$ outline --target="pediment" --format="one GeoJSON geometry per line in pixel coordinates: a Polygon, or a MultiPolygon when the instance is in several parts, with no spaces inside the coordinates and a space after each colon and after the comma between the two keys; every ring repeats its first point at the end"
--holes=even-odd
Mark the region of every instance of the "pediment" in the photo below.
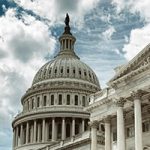
{"type": "Polygon", "coordinates": [[[150,44],[148,45],[141,51],[130,61],[125,65],[119,68],[119,71],[117,71],[116,75],[110,80],[108,84],[110,84],[115,81],[128,75],[128,74],[132,74],[131,73],[136,71],[137,70],[138,70],[143,67],[150,64],[150,44]]]}

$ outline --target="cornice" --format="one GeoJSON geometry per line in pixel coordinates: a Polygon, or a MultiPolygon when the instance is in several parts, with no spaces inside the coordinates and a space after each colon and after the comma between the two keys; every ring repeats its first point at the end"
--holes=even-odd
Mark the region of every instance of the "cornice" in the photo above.
{"type": "Polygon", "coordinates": [[[12,123],[12,127],[13,126],[15,125],[15,127],[17,123],[18,124],[28,121],[36,119],[51,118],[64,117],[69,118],[67,117],[81,118],[85,118],[85,119],[87,118],[88,119],[90,115],[88,112],[80,111],[82,112],[76,111],[77,112],[73,111],[71,111],[65,110],[67,111],[40,111],[27,113],[23,114],[23,113],[20,114],[15,117],[12,123]]]}
{"type": "Polygon", "coordinates": [[[150,63],[149,63],[145,65],[140,67],[140,68],[137,69],[132,71],[129,73],[113,81],[108,83],[110,86],[114,87],[115,85],[124,81],[126,81],[133,77],[134,76],[138,75],[143,72],[148,70],[149,68],[150,70],[150,63]]]}
{"type": "Polygon", "coordinates": [[[106,98],[104,99],[103,99],[99,101],[93,103],[87,107],[84,109],[89,112],[98,107],[109,103],[113,100],[111,99],[106,98]]]}
{"type": "Polygon", "coordinates": [[[99,88],[92,85],[80,83],[78,82],[57,82],[53,83],[42,84],[29,88],[29,89],[21,99],[22,104],[23,102],[23,101],[26,97],[31,96],[38,93],[46,92],[55,91],[53,92],[58,91],[56,92],[60,91],[62,92],[65,91],[65,93],[68,89],[69,92],[79,92],[79,93],[83,92],[89,94],[91,94],[96,92],[100,89],[99,88]]]}
{"type": "Polygon", "coordinates": [[[128,64],[123,66],[117,74],[110,80],[108,84],[112,84],[110,83],[122,77],[127,73],[133,70],[139,69],[137,68],[140,67],[147,65],[149,62],[150,64],[150,44],[148,44],[145,48],[130,61],[129,62],[128,64]]]}

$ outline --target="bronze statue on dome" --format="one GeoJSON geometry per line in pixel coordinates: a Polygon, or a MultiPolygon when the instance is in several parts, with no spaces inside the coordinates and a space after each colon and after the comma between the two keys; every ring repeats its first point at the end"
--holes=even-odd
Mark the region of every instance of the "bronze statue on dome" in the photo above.
{"type": "Polygon", "coordinates": [[[66,26],[69,26],[69,23],[70,19],[68,13],[66,15],[65,22],[66,26]]]}

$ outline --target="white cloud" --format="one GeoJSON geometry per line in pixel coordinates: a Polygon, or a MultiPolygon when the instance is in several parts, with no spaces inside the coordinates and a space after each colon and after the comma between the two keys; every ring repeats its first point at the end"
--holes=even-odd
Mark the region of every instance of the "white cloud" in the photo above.
{"type": "Polygon", "coordinates": [[[50,20],[50,25],[53,25],[56,21],[60,23],[62,23],[62,19],[63,20],[66,13],[69,13],[71,17],[71,23],[77,25],[78,28],[83,27],[84,21],[84,16],[85,14],[90,12],[90,10],[92,10],[100,0],[62,0],[43,0],[45,1],[38,0],[34,1],[28,0],[28,3],[27,0],[15,0],[16,3],[26,9],[32,10],[33,12],[42,17],[46,18],[50,20]]]}
{"type": "Polygon", "coordinates": [[[116,4],[118,12],[119,12],[124,9],[126,8],[133,13],[139,12],[142,18],[143,17],[147,21],[149,22],[150,20],[150,15],[149,11],[150,1],[148,0],[140,1],[142,0],[135,0],[137,1],[133,0],[113,0],[113,4],[116,4]]]}
{"type": "MultiPolygon", "coordinates": [[[[44,58],[46,54],[54,52],[56,40],[52,37],[48,27],[43,23],[39,21],[34,19],[32,16],[24,14],[23,21],[16,18],[16,13],[15,9],[8,9],[5,15],[0,17],[0,59],[1,57],[0,66],[0,95],[1,99],[0,100],[0,119],[2,123],[1,126],[1,130],[11,132],[11,122],[13,117],[17,112],[21,110],[21,106],[20,101],[21,97],[30,86],[34,76],[37,71],[45,62],[44,58]]],[[[8,137],[4,136],[3,141],[8,141],[8,137]]]]}
{"type": "Polygon", "coordinates": [[[115,28],[112,26],[111,26],[101,34],[103,35],[105,40],[111,40],[111,38],[114,32],[116,32],[115,28]]]}
{"type": "Polygon", "coordinates": [[[132,30],[130,36],[129,43],[124,45],[123,51],[125,52],[125,57],[129,60],[133,58],[137,53],[141,51],[144,47],[150,43],[150,24],[147,25],[142,28],[138,29],[136,29],[132,30]]]}
{"type": "Polygon", "coordinates": [[[149,11],[150,1],[148,0],[140,1],[142,0],[127,0],[129,1],[123,0],[113,0],[113,2],[111,2],[117,6],[117,11],[119,12],[123,10],[123,9],[127,9],[132,13],[136,14],[137,12],[141,15],[139,16],[144,19],[146,23],[144,26],[144,27],[131,30],[130,36],[128,40],[129,40],[129,43],[126,39],[126,42],[128,42],[128,44],[125,44],[123,48],[124,53],[125,51],[125,56],[128,60],[132,59],[135,55],[143,49],[146,45],[150,43],[150,15],[149,11]]]}

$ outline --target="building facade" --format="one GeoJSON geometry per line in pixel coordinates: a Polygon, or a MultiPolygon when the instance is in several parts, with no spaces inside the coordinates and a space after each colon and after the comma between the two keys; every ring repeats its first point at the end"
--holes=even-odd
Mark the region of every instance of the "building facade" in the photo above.
{"type": "MultiPolygon", "coordinates": [[[[100,86],[97,77],[91,68],[81,61],[74,51],[75,38],[70,31],[69,20],[68,14],[65,21],[66,25],[64,29],[64,33],[60,36],[59,40],[60,44],[60,50],[56,57],[52,60],[48,62],[43,66],[39,70],[35,76],[33,80],[32,86],[27,91],[21,100],[23,111],[16,116],[12,124],[13,130],[13,150],[33,150],[40,149],[48,145],[49,149],[58,149],[63,146],[65,149],[69,149],[70,145],[77,147],[83,143],[83,149],[87,149],[87,144],[90,148],[90,133],[88,125],[89,118],[90,114],[83,109],[89,104],[89,95],[96,92],[100,90],[100,86]],[[69,141],[72,144],[66,145],[69,141]]],[[[103,143],[104,139],[100,138],[100,143],[103,143]]]]}
{"type": "Polygon", "coordinates": [[[13,121],[12,125],[13,129],[13,150],[146,150],[150,149],[150,45],[146,46],[139,54],[128,63],[120,67],[116,68],[116,74],[108,83],[108,87],[104,89],[101,89],[97,77],[91,68],[82,62],[76,54],[74,50],[75,38],[70,31],[69,20],[68,14],[65,21],[64,33],[59,37],[60,46],[60,50],[56,57],[42,66],[34,77],[32,85],[22,97],[21,101],[23,108],[22,112],[17,115],[13,121]]]}
{"type": "Polygon", "coordinates": [[[105,150],[146,150],[150,149],[150,45],[148,45],[135,57],[126,65],[116,68],[116,74],[108,83],[108,88],[102,90],[96,93],[91,95],[90,100],[90,105],[86,109],[90,114],[90,124],[93,124],[91,131],[92,137],[92,150],[97,150],[97,136],[94,136],[99,129],[97,128],[101,125],[103,125],[105,129],[105,150]]]}

